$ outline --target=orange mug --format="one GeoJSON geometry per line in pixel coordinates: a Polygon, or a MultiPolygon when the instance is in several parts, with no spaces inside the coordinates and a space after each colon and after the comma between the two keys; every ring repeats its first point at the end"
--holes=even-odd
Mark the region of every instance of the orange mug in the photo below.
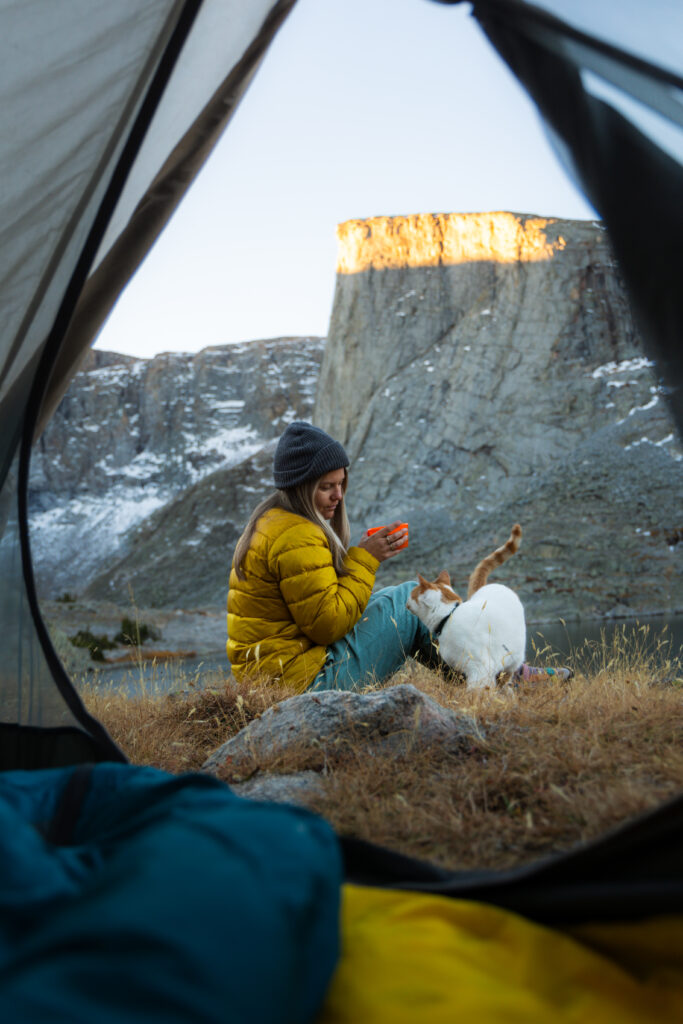
{"type": "MultiPolygon", "coordinates": [[[[391,531],[389,535],[402,529],[408,530],[408,523],[404,522],[399,524],[395,529],[391,531]]],[[[370,528],[366,531],[368,536],[373,534],[384,528],[383,526],[370,528]]],[[[407,535],[404,542],[396,550],[401,550],[407,547],[409,543],[409,538],[407,535]]]]}

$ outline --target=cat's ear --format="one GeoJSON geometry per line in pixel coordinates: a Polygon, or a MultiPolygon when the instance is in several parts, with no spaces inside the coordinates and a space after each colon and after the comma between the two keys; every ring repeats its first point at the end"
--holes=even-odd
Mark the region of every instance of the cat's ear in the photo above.
{"type": "Polygon", "coordinates": [[[418,580],[419,584],[423,587],[428,587],[429,585],[428,581],[418,572],[417,575],[418,580]]]}
{"type": "Polygon", "coordinates": [[[445,583],[450,586],[451,582],[451,578],[449,573],[445,569],[440,571],[439,575],[437,577],[435,582],[440,583],[445,583]]]}

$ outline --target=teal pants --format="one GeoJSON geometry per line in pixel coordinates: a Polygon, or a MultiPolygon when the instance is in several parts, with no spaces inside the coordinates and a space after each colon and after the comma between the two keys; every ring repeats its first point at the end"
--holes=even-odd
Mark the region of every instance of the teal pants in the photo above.
{"type": "Polygon", "coordinates": [[[342,638],[328,647],[327,661],[308,690],[352,690],[375,683],[383,682],[402,666],[406,658],[418,654],[428,661],[433,657],[431,634],[418,618],[406,608],[406,600],[417,582],[410,581],[382,589],[372,595],[364,612],[356,626],[342,638]]]}

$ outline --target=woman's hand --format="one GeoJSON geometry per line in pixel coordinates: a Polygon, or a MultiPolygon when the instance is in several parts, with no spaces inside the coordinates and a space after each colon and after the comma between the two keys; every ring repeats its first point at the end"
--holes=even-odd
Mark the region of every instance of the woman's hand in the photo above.
{"type": "Polygon", "coordinates": [[[401,521],[396,521],[369,536],[366,532],[357,545],[366,549],[380,562],[400,554],[400,549],[408,535],[408,531],[405,527],[397,529],[401,525],[401,521]],[[393,529],[397,532],[392,533],[393,529]]]}

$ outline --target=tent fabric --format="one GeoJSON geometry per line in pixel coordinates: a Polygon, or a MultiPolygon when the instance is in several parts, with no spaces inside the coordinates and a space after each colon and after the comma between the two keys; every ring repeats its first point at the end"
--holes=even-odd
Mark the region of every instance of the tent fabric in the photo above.
{"type": "Polygon", "coordinates": [[[118,7],[75,0],[66,17],[62,5],[9,3],[2,6],[2,22],[5,59],[0,67],[0,96],[3,187],[0,203],[1,252],[0,295],[8,312],[0,339],[0,459],[4,529],[0,544],[3,584],[0,610],[7,643],[0,673],[0,702],[3,712],[2,760],[3,768],[25,765],[30,749],[34,767],[62,763],[74,746],[71,728],[82,731],[81,756],[97,759],[118,755],[101,727],[95,730],[57,660],[39,615],[31,581],[25,509],[27,461],[17,467],[14,452],[20,429],[25,435],[33,430],[25,410],[32,394],[36,405],[49,375],[50,360],[58,347],[100,232],[106,222],[100,212],[123,183],[122,156],[135,150],[127,144],[130,125],[143,126],[139,115],[152,84],[158,92],[171,68],[181,39],[195,12],[177,3],[157,0],[143,8],[126,0],[118,7]],[[31,730],[24,747],[16,727],[50,728],[42,753],[37,734],[31,730]]]}
{"type": "Polygon", "coordinates": [[[0,334],[0,526],[0,568],[7,568],[0,605],[0,625],[10,627],[10,649],[0,672],[2,767],[18,767],[31,761],[35,767],[63,764],[75,749],[71,729],[81,730],[81,754],[88,759],[124,759],[102,728],[89,717],[59,663],[42,620],[33,583],[26,511],[30,447],[42,407],[53,408],[107,313],[193,179],[244,92],[267,46],[295,0],[227,0],[219,5],[193,0],[124,0],[114,5],[101,0],[71,0],[67,8],[47,0],[7,0],[0,13],[5,58],[0,66],[0,169],[4,184],[0,199],[0,297],[6,314],[0,334]],[[23,755],[16,726],[46,729],[43,758],[35,731],[23,755]],[[18,467],[14,456],[21,437],[23,441],[18,467]],[[73,317],[80,295],[84,302],[73,317]]]}
{"type": "Polygon", "coordinates": [[[52,648],[48,637],[44,648],[39,641],[37,627],[32,618],[19,536],[19,525],[15,506],[18,474],[16,462],[7,476],[1,494],[6,507],[0,549],[0,634],[3,638],[3,656],[0,662],[0,770],[37,767],[44,765],[56,766],[103,759],[125,762],[125,757],[111,740],[101,724],[87,712],[52,648]]]}
{"type": "Polygon", "coordinates": [[[485,1021],[489,1024],[546,1024],[549,1020],[569,1024],[664,1024],[683,1019],[683,916],[666,916],[627,925],[589,925],[563,933],[529,921],[511,912],[464,900],[346,885],[342,893],[342,954],[317,1024],[414,1024],[450,1024],[459,1020],[485,1021]]]}
{"type": "Polygon", "coordinates": [[[315,1020],[338,957],[340,860],[334,833],[322,820],[300,809],[254,803],[234,796],[225,785],[207,776],[188,775],[175,778],[154,769],[120,765],[0,773],[0,1019],[7,1021],[68,1021],[72,1024],[216,1022],[289,1022],[299,1024],[315,1020]]]}
{"type": "Polygon", "coordinates": [[[683,34],[683,6],[664,0],[624,8],[616,4],[569,4],[546,0],[531,5],[521,0],[473,0],[473,13],[492,44],[530,94],[549,127],[559,153],[604,221],[646,346],[657,367],[679,430],[683,434],[683,360],[679,351],[683,329],[683,256],[679,242],[683,229],[683,54],[679,45],[683,34]]]}
{"type": "Polygon", "coordinates": [[[0,135],[3,143],[0,167],[3,183],[0,205],[1,258],[0,285],[5,315],[0,343],[0,413],[26,365],[32,361],[46,339],[109,182],[109,178],[125,145],[128,124],[135,119],[141,100],[162,55],[181,5],[159,0],[140,11],[133,0],[124,0],[119,6],[98,2],[90,18],[87,0],[74,0],[67,18],[61,5],[17,2],[2,5],[3,62],[0,66],[0,135]]]}
{"type": "MultiPolygon", "coordinates": [[[[0,342],[0,404],[16,385],[22,370],[45,342],[74,269],[87,242],[97,242],[88,259],[102,263],[151,189],[155,216],[153,226],[146,225],[146,251],[191,182],[244,91],[259,59],[295,0],[230,0],[217,5],[194,0],[125,0],[113,5],[100,0],[70,0],[68,10],[47,0],[7,0],[0,15],[5,54],[0,70],[0,170],[4,182],[0,200],[0,287],[5,315],[0,342]],[[107,196],[110,202],[96,239],[90,234],[107,196]],[[223,110],[213,108],[213,126],[208,127],[206,109],[221,92],[223,110]],[[167,164],[172,155],[178,174],[170,176],[167,164]],[[164,167],[164,189],[157,179],[164,167]],[[111,202],[114,183],[116,203],[111,202]]],[[[112,278],[104,303],[107,313],[128,278],[112,278]]],[[[140,252],[129,260],[128,276],[132,275],[141,258],[140,252]]],[[[81,342],[86,348],[94,335],[81,342]]],[[[59,386],[67,384],[62,373],[59,386]]]]}

